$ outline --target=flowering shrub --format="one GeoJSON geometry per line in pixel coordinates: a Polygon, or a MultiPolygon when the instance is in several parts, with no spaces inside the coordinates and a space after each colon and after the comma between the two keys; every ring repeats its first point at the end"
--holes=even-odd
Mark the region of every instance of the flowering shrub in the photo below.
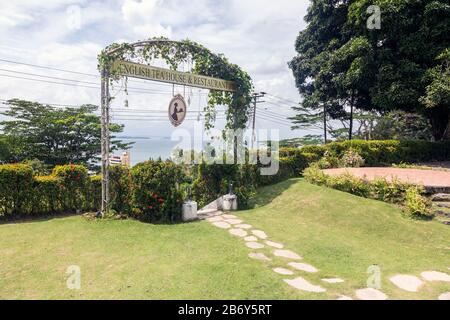
{"type": "Polygon", "coordinates": [[[88,185],[88,173],[86,167],[79,165],[69,164],[71,165],[56,166],[53,170],[52,175],[60,179],[60,183],[59,188],[61,189],[62,199],[65,208],[70,211],[83,210],[86,202],[86,192],[88,185]]]}
{"type": "Polygon", "coordinates": [[[348,149],[350,150],[345,151],[340,160],[339,161],[340,166],[343,167],[349,167],[358,168],[363,166],[365,162],[365,160],[360,156],[358,152],[352,149],[348,149]]]}
{"type": "Polygon", "coordinates": [[[164,162],[160,160],[156,161],[151,160],[139,164],[132,168],[131,173],[133,181],[133,207],[134,205],[133,215],[141,220],[149,222],[174,222],[181,220],[181,212],[183,199],[181,190],[179,186],[186,179],[181,167],[169,161],[164,162]]]}

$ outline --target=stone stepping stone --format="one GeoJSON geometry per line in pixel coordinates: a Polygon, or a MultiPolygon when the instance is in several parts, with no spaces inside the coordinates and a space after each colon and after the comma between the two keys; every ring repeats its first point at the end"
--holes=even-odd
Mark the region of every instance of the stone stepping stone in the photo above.
{"type": "Polygon", "coordinates": [[[250,258],[263,261],[271,261],[271,259],[264,254],[262,253],[250,253],[249,256],[250,258]]]}
{"type": "Polygon", "coordinates": [[[247,232],[241,229],[231,229],[230,228],[229,233],[235,236],[241,237],[245,237],[249,234],[247,232]]]}
{"type": "Polygon", "coordinates": [[[225,214],[221,216],[224,218],[227,219],[237,219],[237,216],[233,215],[225,214]]]}
{"type": "Polygon", "coordinates": [[[324,279],[320,279],[323,281],[327,283],[334,284],[343,283],[344,281],[343,279],[339,278],[326,278],[324,279]]]}
{"type": "Polygon", "coordinates": [[[226,222],[230,224],[235,225],[242,224],[243,221],[238,219],[225,219],[225,223],[226,222]]]}
{"type": "Polygon", "coordinates": [[[291,259],[296,260],[301,260],[302,258],[297,254],[289,250],[275,250],[274,253],[275,256],[291,259]]]}
{"type": "Polygon", "coordinates": [[[418,278],[418,277],[410,275],[397,275],[392,277],[391,276],[390,280],[394,285],[403,290],[410,292],[418,292],[420,287],[423,285],[423,281],[418,278]]]}
{"type": "Polygon", "coordinates": [[[437,281],[450,282],[450,275],[447,274],[442,272],[432,271],[421,272],[422,279],[423,278],[428,281],[437,281]]]}
{"type": "Polygon", "coordinates": [[[436,194],[432,196],[432,201],[437,202],[450,202],[450,194],[442,193],[438,194],[436,194]]]}
{"type": "Polygon", "coordinates": [[[345,295],[341,295],[335,300],[354,300],[350,297],[345,295]]]}
{"type": "Polygon", "coordinates": [[[442,294],[437,298],[440,300],[450,300],[450,292],[447,292],[442,294]]]}
{"type": "Polygon", "coordinates": [[[319,293],[326,292],[326,289],[320,286],[314,285],[309,282],[303,278],[302,277],[298,277],[298,278],[292,280],[288,279],[284,279],[285,282],[291,286],[299,290],[303,291],[319,293]]]}
{"type": "Polygon", "coordinates": [[[359,289],[355,292],[358,299],[363,300],[386,300],[387,298],[387,296],[382,292],[376,289],[372,288],[366,288],[364,289],[359,289]]]}
{"type": "Polygon", "coordinates": [[[249,237],[245,237],[244,240],[247,242],[257,242],[258,240],[259,239],[253,236],[247,236],[249,237]]]}
{"type": "Polygon", "coordinates": [[[258,230],[252,230],[252,233],[259,238],[264,240],[267,239],[267,236],[265,232],[258,230]]]}
{"type": "Polygon", "coordinates": [[[215,222],[223,221],[223,218],[220,216],[215,216],[217,217],[212,217],[207,219],[207,221],[212,223],[215,222]]]}
{"type": "Polygon", "coordinates": [[[273,271],[279,274],[284,275],[293,275],[294,273],[294,272],[288,269],[284,268],[274,268],[273,271]]]}
{"type": "Polygon", "coordinates": [[[222,221],[217,222],[211,223],[215,226],[222,229],[230,229],[231,227],[231,225],[226,222],[222,221]]]}
{"type": "Polygon", "coordinates": [[[318,269],[317,269],[313,266],[309,264],[305,263],[300,263],[292,262],[288,264],[288,265],[298,270],[307,272],[311,273],[315,273],[319,271],[318,269]]]}
{"type": "Polygon", "coordinates": [[[264,245],[256,242],[247,242],[246,245],[248,248],[255,249],[260,249],[264,248],[264,245]]]}
{"type": "Polygon", "coordinates": [[[282,244],[270,241],[265,241],[265,243],[269,246],[280,249],[283,249],[284,247],[284,245],[282,244]]]}
{"type": "Polygon", "coordinates": [[[247,224],[240,224],[235,226],[236,228],[245,229],[251,229],[252,227],[251,225],[247,224]]]}

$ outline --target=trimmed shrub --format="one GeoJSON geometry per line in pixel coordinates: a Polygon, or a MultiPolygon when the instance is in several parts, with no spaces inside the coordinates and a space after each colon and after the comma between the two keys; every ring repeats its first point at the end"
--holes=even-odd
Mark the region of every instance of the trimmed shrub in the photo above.
{"type": "Polygon", "coordinates": [[[160,160],[156,161],[151,160],[139,164],[132,168],[131,172],[133,180],[133,199],[134,209],[132,215],[139,219],[148,222],[158,222],[158,223],[179,221],[181,217],[182,201],[183,203],[182,193],[179,186],[185,179],[181,167],[169,161],[164,162],[160,160]]]}
{"type": "MultiPolygon", "coordinates": [[[[109,179],[110,177],[110,208],[116,212],[123,213],[129,213],[132,211],[133,189],[133,180],[130,168],[120,165],[110,166],[109,179]]],[[[101,176],[100,178],[100,193],[101,191],[101,176]]]]}
{"type": "Polygon", "coordinates": [[[31,199],[33,183],[32,169],[31,166],[24,164],[9,164],[5,165],[0,165],[0,215],[6,216],[10,216],[26,214],[31,211],[31,199]]]}
{"type": "Polygon", "coordinates": [[[88,209],[87,202],[87,192],[89,185],[88,172],[85,166],[71,164],[70,165],[56,166],[53,170],[52,175],[60,179],[60,183],[59,187],[61,192],[63,204],[65,211],[80,211],[84,209],[88,209]]]}
{"type": "Polygon", "coordinates": [[[33,185],[33,190],[32,194],[33,198],[32,202],[33,204],[33,209],[32,211],[33,215],[51,214],[58,212],[62,212],[66,210],[63,199],[68,196],[63,196],[62,193],[64,189],[61,185],[61,181],[58,177],[52,176],[38,176],[34,178],[33,185]]]}

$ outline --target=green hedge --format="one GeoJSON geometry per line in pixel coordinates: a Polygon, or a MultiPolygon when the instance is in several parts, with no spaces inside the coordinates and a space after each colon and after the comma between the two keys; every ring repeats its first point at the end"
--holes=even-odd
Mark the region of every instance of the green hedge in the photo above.
{"type": "Polygon", "coordinates": [[[389,166],[393,164],[404,163],[415,163],[423,161],[444,161],[450,159],[450,141],[435,142],[419,141],[397,141],[393,140],[377,141],[351,140],[353,141],[334,142],[321,146],[306,146],[299,149],[291,148],[284,148],[280,149],[280,157],[294,157],[299,163],[299,168],[304,170],[307,166],[302,165],[305,161],[305,155],[308,155],[309,159],[314,158],[320,158],[324,156],[326,152],[339,158],[343,156],[348,150],[354,150],[365,159],[365,166],[389,166]]]}
{"type": "Polygon", "coordinates": [[[56,166],[51,176],[37,176],[33,177],[31,165],[23,164],[9,164],[7,165],[0,165],[0,217],[15,217],[47,215],[55,213],[72,212],[83,210],[89,210],[98,207],[99,202],[95,203],[95,195],[98,191],[93,188],[94,184],[93,179],[88,177],[86,168],[82,166],[69,165],[65,166],[56,166]]]}
{"type": "Polygon", "coordinates": [[[400,205],[409,216],[416,218],[430,218],[432,215],[431,210],[431,202],[425,197],[421,195],[426,192],[423,187],[397,180],[388,181],[382,178],[371,181],[367,181],[361,178],[356,177],[348,173],[334,176],[327,175],[316,165],[312,165],[304,171],[305,179],[311,183],[335,189],[362,197],[383,201],[400,205]]]}

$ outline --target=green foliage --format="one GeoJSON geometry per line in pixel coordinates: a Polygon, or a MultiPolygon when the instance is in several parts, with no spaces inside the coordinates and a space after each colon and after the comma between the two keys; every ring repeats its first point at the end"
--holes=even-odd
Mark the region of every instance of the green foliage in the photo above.
{"type": "Polygon", "coordinates": [[[86,167],[79,165],[69,164],[71,165],[56,166],[53,170],[52,175],[60,179],[61,182],[60,187],[62,190],[63,197],[64,207],[71,211],[82,210],[86,201],[86,192],[88,185],[88,173],[86,167]]]}
{"type": "MultiPolygon", "coordinates": [[[[99,54],[98,58],[100,70],[104,68],[109,68],[114,60],[125,60],[136,57],[140,57],[141,61],[149,64],[155,59],[162,59],[175,71],[180,64],[192,62],[194,66],[190,72],[201,75],[215,77],[235,82],[237,91],[233,93],[211,90],[209,96],[207,107],[205,107],[205,125],[208,129],[212,127],[214,122],[216,113],[215,108],[216,105],[227,105],[227,128],[245,128],[247,122],[250,114],[251,95],[253,90],[253,85],[250,76],[238,66],[229,62],[223,55],[218,55],[213,53],[203,46],[195,42],[189,40],[173,41],[163,37],[152,38],[145,42],[140,42],[138,46],[128,43],[114,43],[109,46],[99,54]]],[[[111,80],[118,80],[120,76],[111,72],[111,80]]]]}
{"type": "Polygon", "coordinates": [[[116,212],[121,213],[126,213],[132,211],[133,181],[130,168],[120,165],[115,165],[110,167],[109,175],[110,181],[110,208],[116,212]]]}
{"type": "Polygon", "coordinates": [[[198,202],[200,207],[204,206],[225,194],[229,193],[229,186],[231,182],[233,185],[233,192],[237,195],[240,206],[245,207],[249,198],[254,193],[258,174],[256,166],[248,165],[209,164],[203,163],[198,166],[198,172],[197,177],[192,186],[192,191],[194,199],[198,202]]]}
{"type": "Polygon", "coordinates": [[[407,141],[385,140],[375,141],[354,140],[350,141],[333,142],[323,146],[306,146],[300,149],[303,152],[317,155],[317,157],[332,157],[342,158],[349,149],[360,155],[365,160],[365,166],[371,167],[376,166],[389,166],[395,163],[400,163],[404,162],[411,163],[416,163],[422,161],[447,161],[450,157],[450,142],[446,141],[437,142],[417,141],[407,141]]]}
{"type": "Polygon", "coordinates": [[[363,157],[360,156],[358,152],[352,149],[348,149],[350,150],[345,151],[341,158],[339,160],[339,166],[342,167],[351,167],[356,168],[361,167],[364,165],[365,161],[363,157]]]}
{"type": "Polygon", "coordinates": [[[432,141],[432,130],[431,126],[426,118],[420,114],[401,111],[392,111],[381,117],[378,120],[372,131],[372,138],[379,140],[387,139],[404,140],[423,140],[432,141]]]}
{"type": "Polygon", "coordinates": [[[372,181],[368,181],[354,176],[348,173],[333,176],[329,176],[324,173],[317,164],[313,164],[304,171],[304,176],[307,181],[314,184],[328,187],[359,196],[396,204],[403,206],[408,214],[412,217],[429,217],[431,213],[430,209],[431,205],[429,201],[421,195],[425,192],[423,187],[401,182],[395,179],[391,181],[384,179],[376,179],[372,181]]]}
{"type": "MultiPolygon", "coordinates": [[[[449,92],[448,56],[450,24],[448,0],[422,1],[410,0],[398,1],[376,0],[342,1],[336,0],[315,0],[310,3],[306,17],[307,27],[299,33],[295,46],[298,54],[290,63],[300,93],[304,99],[301,107],[320,117],[319,112],[331,118],[352,121],[348,110],[376,110],[382,113],[394,110],[423,113],[431,121],[435,140],[448,139],[450,135],[447,130],[449,126],[450,112],[448,100],[449,92]],[[371,14],[366,11],[370,5],[379,5],[381,12],[381,29],[374,30],[366,27],[371,14]]],[[[301,123],[307,111],[293,108],[300,113],[296,118],[301,123]]]]}
{"type": "Polygon", "coordinates": [[[430,209],[431,204],[426,198],[421,195],[420,190],[416,187],[411,187],[406,190],[406,202],[405,200],[406,211],[411,217],[420,218],[428,218],[432,216],[432,213],[430,209]]]}
{"type": "Polygon", "coordinates": [[[21,164],[10,164],[8,165],[0,165],[0,215],[7,216],[12,216],[30,211],[29,194],[27,191],[31,189],[33,184],[32,169],[29,165],[21,164]]]}
{"type": "Polygon", "coordinates": [[[131,172],[133,180],[133,204],[134,208],[133,215],[141,220],[149,222],[175,222],[180,220],[183,198],[179,185],[184,182],[185,178],[181,167],[169,161],[164,162],[160,160],[156,161],[151,160],[139,164],[132,168],[131,172]]]}
{"type": "MultiPolygon", "coordinates": [[[[14,119],[0,122],[4,135],[0,144],[7,148],[5,155],[0,154],[0,161],[10,162],[14,161],[18,162],[31,159],[37,159],[49,165],[63,165],[69,163],[80,164],[95,167],[101,152],[100,138],[101,134],[100,117],[92,113],[98,108],[92,105],[85,105],[75,108],[55,108],[50,106],[28,101],[13,99],[6,103],[10,109],[1,113],[14,119]]],[[[117,140],[112,136],[111,150],[126,149],[129,145],[117,140]]],[[[122,132],[123,126],[111,123],[109,130],[113,133],[122,132]]]]}

